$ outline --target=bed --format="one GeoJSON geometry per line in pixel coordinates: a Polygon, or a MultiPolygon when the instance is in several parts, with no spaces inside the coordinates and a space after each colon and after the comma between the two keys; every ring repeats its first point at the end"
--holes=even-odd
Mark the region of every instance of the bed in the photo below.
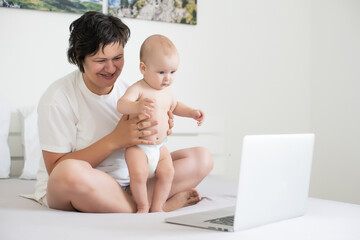
{"type": "Polygon", "coordinates": [[[220,232],[209,230],[169,224],[164,221],[166,217],[229,206],[235,203],[236,183],[219,177],[209,175],[198,187],[203,199],[200,203],[168,213],[130,214],[96,214],[60,211],[46,208],[34,201],[19,197],[20,193],[31,193],[34,188],[35,180],[22,180],[15,178],[0,180],[0,239],[7,240],[77,239],[95,240],[102,239],[206,239],[287,239],[339,239],[356,240],[360,239],[359,225],[360,221],[360,206],[356,205],[325,200],[309,198],[307,212],[304,216],[234,233],[226,232],[220,232]]]}
{"type": "MultiPolygon", "coordinates": [[[[360,240],[360,234],[359,226],[360,220],[360,206],[352,204],[309,198],[308,203],[308,211],[304,216],[234,233],[220,232],[165,223],[165,218],[183,214],[198,212],[217,208],[235,205],[237,182],[219,176],[223,168],[218,167],[197,187],[203,198],[198,204],[167,213],[133,214],[96,214],[60,211],[44,207],[34,201],[20,197],[20,194],[34,193],[35,180],[39,157],[39,149],[36,132],[36,115],[33,107],[23,109],[17,113],[10,114],[10,108],[0,102],[0,140],[6,139],[6,144],[0,141],[0,168],[6,168],[7,172],[0,181],[0,240],[84,239],[88,240],[109,239],[208,239],[287,239],[335,239],[360,240]],[[8,144],[11,148],[7,151],[4,151],[8,144]],[[3,114],[6,107],[7,114],[3,114]],[[8,161],[4,161],[6,157],[8,161]]],[[[187,147],[187,144],[201,143],[210,149],[215,159],[215,165],[219,166],[224,156],[221,131],[218,127],[223,125],[220,118],[214,118],[206,127],[199,129],[178,121],[170,142],[169,148],[187,147]]]]}
{"type": "Polygon", "coordinates": [[[231,182],[227,183],[223,186],[219,185],[222,181],[213,176],[206,179],[198,188],[206,198],[195,206],[186,207],[177,211],[170,213],[134,214],[94,214],[60,211],[46,208],[36,202],[19,196],[19,194],[33,192],[35,181],[31,180],[7,179],[0,181],[0,239],[17,239],[21,240],[28,239],[120,239],[125,236],[128,239],[175,238],[180,237],[178,231],[182,231],[185,235],[181,238],[185,238],[187,234],[195,233],[194,237],[203,231],[188,229],[187,233],[181,230],[182,227],[164,223],[164,218],[178,214],[210,209],[220,206],[227,206],[233,204],[235,199],[233,193],[236,186],[231,182]]]}

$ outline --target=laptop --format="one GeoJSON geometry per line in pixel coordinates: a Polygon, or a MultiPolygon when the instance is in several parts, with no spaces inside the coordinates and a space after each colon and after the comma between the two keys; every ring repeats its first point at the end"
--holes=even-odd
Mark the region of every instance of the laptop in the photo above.
{"type": "Polygon", "coordinates": [[[307,203],[314,143],[315,138],[314,134],[282,134],[280,135],[249,135],[244,137],[243,142],[240,167],[236,205],[231,207],[167,218],[165,222],[170,223],[216,230],[223,231],[235,231],[247,229],[278,221],[301,216],[305,214],[307,203]]]}

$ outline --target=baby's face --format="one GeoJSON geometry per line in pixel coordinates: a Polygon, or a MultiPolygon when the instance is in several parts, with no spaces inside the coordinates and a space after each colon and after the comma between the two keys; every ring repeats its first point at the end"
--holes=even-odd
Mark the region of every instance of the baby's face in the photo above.
{"type": "Polygon", "coordinates": [[[172,55],[156,54],[152,56],[147,62],[145,70],[143,73],[145,81],[153,88],[159,90],[163,89],[170,86],[174,82],[176,72],[178,68],[179,62],[179,57],[177,53],[170,54],[172,55]]]}

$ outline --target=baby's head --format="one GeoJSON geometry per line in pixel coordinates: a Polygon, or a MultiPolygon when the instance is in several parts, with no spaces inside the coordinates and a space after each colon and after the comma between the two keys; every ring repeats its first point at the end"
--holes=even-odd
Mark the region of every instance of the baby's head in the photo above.
{"type": "Polygon", "coordinates": [[[145,40],[141,47],[140,52],[140,70],[144,77],[144,79],[152,88],[160,90],[169,86],[173,83],[176,71],[177,71],[179,63],[179,57],[178,52],[174,44],[167,37],[160,35],[152,35],[145,40]]]}

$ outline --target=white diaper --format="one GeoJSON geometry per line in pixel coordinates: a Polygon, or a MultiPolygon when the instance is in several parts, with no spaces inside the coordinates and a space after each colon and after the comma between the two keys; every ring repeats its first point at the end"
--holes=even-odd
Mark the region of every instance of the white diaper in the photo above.
{"type": "Polygon", "coordinates": [[[159,161],[160,155],[160,148],[167,142],[166,138],[161,144],[155,145],[136,145],[143,150],[147,157],[148,163],[148,178],[150,178],[154,176],[159,161]]]}

